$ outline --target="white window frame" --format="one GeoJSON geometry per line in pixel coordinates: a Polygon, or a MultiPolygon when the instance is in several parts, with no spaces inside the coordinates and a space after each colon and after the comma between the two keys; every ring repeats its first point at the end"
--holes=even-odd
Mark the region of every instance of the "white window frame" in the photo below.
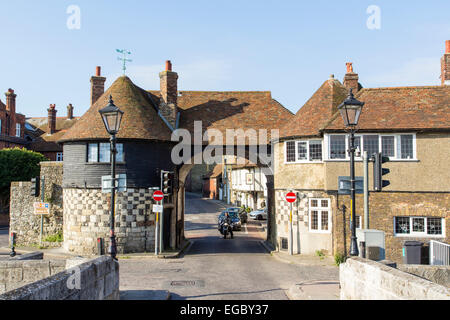
{"type": "Polygon", "coordinates": [[[309,206],[308,210],[309,222],[308,228],[310,233],[330,234],[332,231],[332,218],[331,203],[331,199],[329,198],[309,198],[309,206]],[[312,215],[311,211],[318,211],[318,230],[311,229],[311,223],[312,215]],[[322,230],[322,211],[327,211],[328,213],[328,230],[322,230]],[[320,205],[322,200],[327,200],[328,203],[328,207],[313,207],[312,208],[311,203],[313,200],[317,200],[320,205]]]}
{"type": "Polygon", "coordinates": [[[16,123],[16,137],[21,137],[21,125],[20,123],[16,123]]]}
{"type": "MultiPolygon", "coordinates": [[[[417,162],[417,146],[416,133],[388,133],[384,134],[374,133],[363,133],[359,134],[355,134],[355,137],[360,137],[361,157],[354,156],[356,161],[362,161],[362,157],[364,146],[363,135],[378,135],[379,143],[379,152],[382,152],[382,137],[387,136],[394,136],[394,151],[395,155],[394,157],[390,157],[390,161],[395,162],[417,162]],[[413,159],[401,159],[401,135],[412,135],[413,151],[413,159]]],[[[324,145],[322,158],[328,162],[335,162],[350,161],[350,156],[347,151],[349,148],[349,139],[347,134],[339,133],[331,133],[324,136],[324,145]],[[347,136],[345,140],[346,158],[344,159],[330,159],[330,145],[331,141],[330,136],[333,135],[343,135],[347,136]]]]}
{"type": "Polygon", "coordinates": [[[57,152],[56,155],[56,161],[63,161],[63,152],[57,152]]]}
{"type": "Polygon", "coordinates": [[[323,163],[324,157],[324,146],[323,139],[319,138],[315,139],[301,140],[288,140],[284,142],[284,164],[290,164],[309,163],[323,163]],[[321,160],[310,160],[310,143],[311,141],[315,142],[320,140],[321,144],[322,158],[321,160]],[[298,160],[298,143],[300,143],[301,142],[306,142],[307,155],[307,159],[305,160],[298,160]],[[288,162],[287,159],[287,143],[289,142],[294,142],[295,152],[295,161],[292,161],[288,162]]]}
{"type": "Polygon", "coordinates": [[[430,217],[420,216],[397,216],[393,218],[393,228],[394,236],[397,237],[402,237],[425,238],[444,238],[446,237],[445,233],[446,229],[445,224],[445,218],[440,217],[436,217],[428,216],[430,217]],[[408,234],[400,233],[396,233],[396,218],[399,218],[397,217],[404,218],[409,218],[410,228],[410,233],[408,234]],[[430,234],[426,233],[428,232],[428,218],[441,219],[441,227],[442,233],[437,235],[430,234]],[[424,232],[414,232],[413,229],[412,218],[420,218],[424,219],[425,229],[424,227],[424,232]]]}

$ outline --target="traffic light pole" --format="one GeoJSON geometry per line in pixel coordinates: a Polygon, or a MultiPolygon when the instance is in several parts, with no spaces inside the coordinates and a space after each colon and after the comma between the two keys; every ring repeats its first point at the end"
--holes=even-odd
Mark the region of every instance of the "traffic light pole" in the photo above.
{"type": "Polygon", "coordinates": [[[364,176],[364,229],[369,229],[369,201],[368,182],[368,164],[369,160],[368,153],[367,151],[364,151],[363,156],[364,176]]]}

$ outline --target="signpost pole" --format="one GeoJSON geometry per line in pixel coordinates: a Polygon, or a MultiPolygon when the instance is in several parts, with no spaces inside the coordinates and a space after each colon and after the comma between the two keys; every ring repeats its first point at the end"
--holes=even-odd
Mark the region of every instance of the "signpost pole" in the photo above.
{"type": "MultiPolygon", "coordinates": [[[[42,176],[41,181],[41,201],[42,203],[45,202],[45,178],[46,177],[42,176]]],[[[40,232],[40,246],[42,246],[42,242],[43,228],[43,214],[41,214],[40,232]]]]}
{"type": "Polygon", "coordinates": [[[291,255],[293,255],[293,225],[292,218],[293,204],[291,201],[290,206],[290,217],[289,215],[290,236],[289,234],[290,238],[289,253],[291,255]]]}
{"type": "Polygon", "coordinates": [[[155,223],[155,228],[156,226],[155,233],[155,255],[158,255],[158,246],[159,228],[159,212],[156,212],[155,223]]]}

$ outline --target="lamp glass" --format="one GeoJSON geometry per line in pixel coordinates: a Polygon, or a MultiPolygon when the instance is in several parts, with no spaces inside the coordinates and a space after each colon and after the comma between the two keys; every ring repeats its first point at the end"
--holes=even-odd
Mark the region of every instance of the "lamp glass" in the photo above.
{"type": "Polygon", "coordinates": [[[361,112],[362,106],[360,105],[343,105],[339,110],[346,126],[356,126],[358,123],[361,112]]]}

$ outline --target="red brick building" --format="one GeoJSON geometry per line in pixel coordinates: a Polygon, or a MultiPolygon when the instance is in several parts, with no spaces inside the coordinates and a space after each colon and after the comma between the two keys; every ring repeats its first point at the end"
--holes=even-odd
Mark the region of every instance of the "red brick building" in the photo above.
{"type": "Polygon", "coordinates": [[[5,93],[6,97],[6,105],[0,99],[0,149],[7,148],[20,147],[24,147],[27,143],[24,137],[25,119],[25,115],[16,112],[16,95],[13,89],[7,89],[9,90],[5,93]]]}

